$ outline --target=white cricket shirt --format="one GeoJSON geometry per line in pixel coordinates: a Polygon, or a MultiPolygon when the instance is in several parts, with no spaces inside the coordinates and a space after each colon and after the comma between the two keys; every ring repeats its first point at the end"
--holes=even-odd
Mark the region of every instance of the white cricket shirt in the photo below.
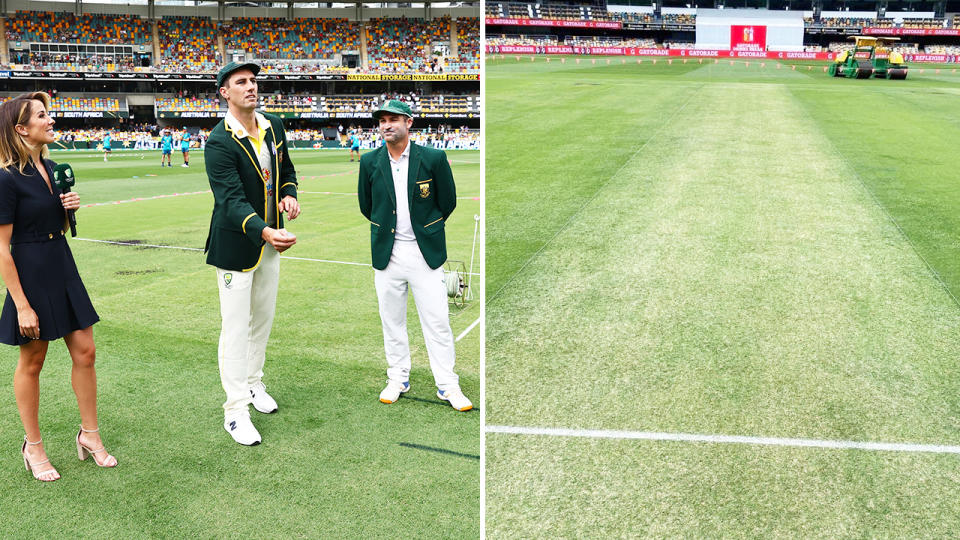
{"type": "Polygon", "coordinates": [[[410,218],[408,195],[408,169],[411,144],[410,139],[399,159],[395,160],[387,149],[395,191],[397,207],[397,221],[395,229],[395,239],[406,241],[416,241],[410,218]]]}

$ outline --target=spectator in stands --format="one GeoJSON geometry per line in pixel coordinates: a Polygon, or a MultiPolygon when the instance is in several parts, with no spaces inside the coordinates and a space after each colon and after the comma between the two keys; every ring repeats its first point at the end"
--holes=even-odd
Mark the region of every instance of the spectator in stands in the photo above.
{"type": "Polygon", "coordinates": [[[115,467],[118,461],[104,449],[98,428],[95,347],[91,326],[100,320],[79,277],[76,265],[64,235],[65,211],[79,209],[79,197],[75,192],[64,194],[53,182],[53,162],[48,159],[48,144],[54,142],[53,120],[48,114],[50,99],[46,93],[36,92],[12,99],[0,105],[0,254],[0,273],[8,292],[0,317],[0,343],[19,346],[19,358],[14,376],[14,392],[25,434],[21,450],[25,467],[41,482],[55,481],[61,477],[50,463],[43,446],[38,419],[39,397],[39,378],[50,342],[63,338],[72,360],[72,382],[82,420],[75,441],[80,460],[92,455],[98,467],[115,467]]]}

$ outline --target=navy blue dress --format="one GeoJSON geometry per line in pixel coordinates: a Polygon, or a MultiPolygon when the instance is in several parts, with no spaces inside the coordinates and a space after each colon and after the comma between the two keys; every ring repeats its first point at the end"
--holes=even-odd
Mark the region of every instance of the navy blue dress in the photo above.
{"type": "MultiPolygon", "coordinates": [[[[11,251],[25,296],[39,318],[40,340],[52,341],[76,330],[86,328],[99,321],[98,317],[78,273],[77,268],[63,231],[66,217],[60,198],[61,190],[54,185],[52,194],[40,172],[30,163],[21,174],[17,168],[0,169],[0,224],[13,224],[11,251]]],[[[16,307],[8,291],[0,316],[0,344],[21,345],[32,341],[20,334],[16,307]]],[[[54,162],[45,160],[48,176],[52,182],[54,162]]]]}

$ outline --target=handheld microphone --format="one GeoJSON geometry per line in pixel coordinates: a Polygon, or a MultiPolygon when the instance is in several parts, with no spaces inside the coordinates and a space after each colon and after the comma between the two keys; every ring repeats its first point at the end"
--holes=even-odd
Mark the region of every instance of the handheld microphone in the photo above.
{"type": "MultiPolygon", "coordinates": [[[[60,163],[54,168],[55,184],[65,193],[69,193],[71,188],[75,183],[75,177],[72,169],[70,165],[66,163],[60,163]]],[[[72,237],[76,237],[76,225],[75,210],[68,210],[67,213],[72,237]]]]}

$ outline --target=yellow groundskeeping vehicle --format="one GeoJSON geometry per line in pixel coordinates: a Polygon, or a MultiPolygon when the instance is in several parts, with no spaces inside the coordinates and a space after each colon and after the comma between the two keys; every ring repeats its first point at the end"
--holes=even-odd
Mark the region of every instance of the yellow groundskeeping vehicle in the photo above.
{"type": "Polygon", "coordinates": [[[904,62],[902,54],[895,51],[890,51],[886,45],[899,40],[898,38],[863,36],[849,36],[856,42],[853,51],[843,51],[838,55],[828,71],[831,77],[842,77],[862,79],[873,77],[891,79],[905,79],[907,75],[907,66],[904,62]]]}

